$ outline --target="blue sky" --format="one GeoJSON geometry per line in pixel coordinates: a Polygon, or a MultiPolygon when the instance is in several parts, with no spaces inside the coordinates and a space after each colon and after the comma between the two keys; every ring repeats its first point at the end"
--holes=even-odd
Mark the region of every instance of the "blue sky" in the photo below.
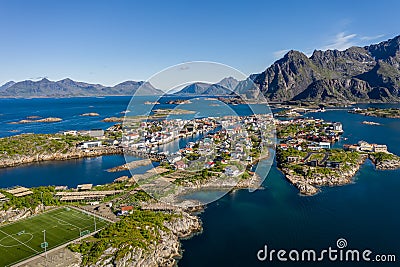
{"type": "Polygon", "coordinates": [[[46,77],[51,80],[57,80],[68,77],[75,80],[113,85],[125,80],[145,80],[158,71],[175,64],[196,60],[218,62],[229,65],[247,74],[261,72],[289,49],[299,50],[309,54],[315,49],[344,49],[353,45],[364,45],[388,39],[400,34],[400,20],[398,16],[400,1],[298,1],[157,1],[108,1],[94,0],[90,1],[72,0],[42,1],[0,0],[0,34],[1,38],[0,61],[0,85],[10,80],[16,81],[46,77]]]}

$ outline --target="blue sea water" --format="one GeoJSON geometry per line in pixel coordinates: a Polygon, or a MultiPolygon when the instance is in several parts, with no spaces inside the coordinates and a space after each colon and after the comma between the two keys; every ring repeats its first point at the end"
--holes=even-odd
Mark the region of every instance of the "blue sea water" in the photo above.
{"type": "MultiPolygon", "coordinates": [[[[267,189],[251,193],[245,190],[236,191],[209,205],[200,216],[204,224],[204,232],[188,240],[183,241],[183,259],[179,262],[179,266],[187,267],[207,266],[399,266],[400,248],[399,241],[400,209],[398,197],[400,186],[400,170],[386,171],[376,171],[371,161],[366,161],[355,177],[353,184],[337,187],[324,187],[320,193],[311,197],[300,196],[295,188],[286,181],[281,172],[273,166],[263,185],[267,189]],[[276,260],[260,262],[257,258],[257,252],[267,244],[269,250],[313,249],[320,251],[329,247],[336,248],[336,241],[340,238],[346,238],[349,249],[371,250],[374,254],[395,254],[397,259],[396,263],[358,262],[332,262],[328,260],[321,262],[280,262],[276,260]]],[[[341,146],[346,143],[354,143],[363,140],[373,143],[387,144],[391,152],[400,154],[400,124],[398,119],[390,119],[367,117],[360,115],[349,114],[346,110],[336,110],[323,113],[313,113],[307,115],[331,121],[339,121],[343,123],[344,132],[343,139],[335,146],[341,146]],[[374,126],[362,124],[364,120],[379,122],[382,126],[374,126]]],[[[399,107],[399,105],[380,104],[371,106],[390,107],[399,107]]]]}
{"type": "MultiPolygon", "coordinates": [[[[203,233],[183,242],[183,259],[179,261],[179,266],[362,266],[399,266],[400,210],[398,195],[400,187],[400,171],[376,171],[371,162],[367,161],[357,174],[353,184],[339,187],[324,187],[320,193],[311,197],[300,196],[295,188],[286,181],[281,173],[273,166],[262,186],[266,188],[252,193],[245,190],[235,191],[210,204],[200,216],[203,222],[204,229],[203,233]],[[370,249],[375,254],[396,254],[398,263],[347,263],[326,261],[322,264],[285,262],[259,262],[256,257],[257,251],[268,245],[269,249],[314,249],[318,250],[336,246],[336,240],[340,238],[345,238],[352,249],[370,249]]],[[[100,122],[103,117],[117,116],[126,108],[131,98],[125,97],[108,97],[104,98],[40,99],[0,99],[0,137],[14,134],[10,130],[17,129],[21,132],[53,132],[69,129],[107,128],[110,124],[100,122]],[[63,121],[59,123],[47,124],[12,125],[6,123],[19,120],[31,115],[62,117],[63,121]],[[101,117],[82,117],[78,115],[88,112],[99,112],[101,117]]],[[[0,187],[7,187],[18,184],[28,186],[46,184],[74,186],[79,183],[88,182],[99,184],[110,181],[125,173],[107,173],[105,169],[125,163],[122,155],[57,162],[49,162],[26,165],[14,168],[0,169],[0,187]]],[[[349,139],[340,141],[338,146],[347,143],[355,143],[360,140],[387,144],[390,151],[400,155],[400,127],[399,120],[367,117],[360,115],[349,114],[345,109],[307,115],[334,121],[342,121],[345,132],[343,136],[349,139]],[[361,124],[365,120],[380,122],[382,126],[374,126],[361,124]]],[[[211,106],[207,99],[178,107],[197,110],[196,116],[216,116],[218,106],[211,106]]],[[[238,105],[230,107],[241,114],[248,115],[251,111],[246,106],[238,105]]],[[[141,102],[136,103],[134,112],[141,112],[148,108],[141,102]]],[[[163,100],[157,108],[174,108],[163,100]]],[[[146,166],[139,171],[146,171],[146,166]]]]}
{"type": "MultiPolygon", "coordinates": [[[[89,183],[96,185],[108,183],[121,176],[126,175],[131,176],[130,171],[112,172],[107,172],[107,169],[122,165],[126,162],[123,155],[109,155],[96,157],[80,159],[74,159],[66,161],[57,161],[33,163],[24,165],[14,168],[0,168],[0,188],[6,188],[18,185],[28,187],[32,187],[46,185],[66,185],[71,188],[75,188],[78,184],[89,183]]],[[[145,172],[153,167],[153,165],[141,166],[132,171],[139,174],[145,172]]],[[[138,160],[138,158],[132,157],[128,157],[128,162],[138,160]]]]}
{"type": "Polygon", "coordinates": [[[168,101],[178,99],[192,99],[189,97],[183,97],[165,96],[160,99],[156,96],[136,96],[133,98],[129,96],[114,96],[110,97],[84,97],[62,98],[44,98],[22,99],[0,99],[0,137],[24,133],[55,133],[60,131],[71,130],[105,129],[116,123],[110,123],[102,122],[103,119],[109,117],[120,117],[125,115],[121,112],[127,111],[126,115],[130,116],[139,115],[145,115],[155,109],[168,109],[177,108],[195,111],[195,114],[175,115],[171,115],[170,118],[180,118],[187,119],[225,115],[233,115],[235,114],[248,115],[255,113],[265,113],[269,109],[264,105],[251,105],[251,107],[244,105],[228,106],[217,100],[208,100],[201,98],[194,100],[189,104],[184,104],[176,105],[167,103],[168,101]],[[57,117],[63,120],[59,122],[45,123],[9,124],[24,119],[30,116],[49,117],[57,117]],[[100,114],[94,117],[79,115],[91,112],[100,114]],[[161,104],[151,105],[145,105],[146,101],[153,102],[157,101],[161,104]]]}

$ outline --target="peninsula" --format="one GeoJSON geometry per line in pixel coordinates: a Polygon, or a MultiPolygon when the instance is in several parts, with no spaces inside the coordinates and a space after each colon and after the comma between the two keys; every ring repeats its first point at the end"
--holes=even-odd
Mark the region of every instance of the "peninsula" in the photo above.
{"type": "Polygon", "coordinates": [[[342,124],[339,122],[327,122],[321,119],[303,118],[289,121],[284,121],[276,120],[278,137],[281,140],[277,147],[277,160],[278,166],[290,183],[294,185],[303,195],[313,195],[319,192],[319,186],[331,186],[348,184],[352,182],[355,174],[366,159],[370,158],[375,165],[377,169],[396,169],[400,167],[400,158],[388,152],[386,145],[378,144],[370,144],[362,140],[356,144],[347,144],[340,148],[332,148],[333,144],[340,139],[340,135],[343,133],[342,124]]]}

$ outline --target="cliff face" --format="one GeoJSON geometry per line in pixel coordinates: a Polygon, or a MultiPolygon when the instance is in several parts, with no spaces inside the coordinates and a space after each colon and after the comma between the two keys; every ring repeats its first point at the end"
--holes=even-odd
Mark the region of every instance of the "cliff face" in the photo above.
{"type": "Polygon", "coordinates": [[[340,79],[326,79],[318,80],[312,83],[303,91],[294,97],[293,100],[317,100],[319,99],[325,101],[356,101],[360,99],[366,99],[371,98],[369,94],[371,90],[371,86],[366,82],[358,79],[350,78],[344,78],[340,79]]]}
{"type": "Polygon", "coordinates": [[[352,47],[342,51],[335,50],[315,51],[309,59],[304,53],[296,51],[290,51],[284,57],[273,64],[262,73],[249,76],[269,100],[274,101],[300,100],[331,101],[400,101],[400,35],[390,40],[366,47],[352,47]]]}
{"type": "Polygon", "coordinates": [[[252,78],[255,84],[259,85],[260,90],[264,93],[267,98],[278,101],[283,100],[290,100],[303,91],[312,82],[322,78],[320,74],[311,60],[307,56],[300,52],[296,51],[289,51],[283,58],[277,61],[265,71],[257,75],[253,75],[252,78]]]}

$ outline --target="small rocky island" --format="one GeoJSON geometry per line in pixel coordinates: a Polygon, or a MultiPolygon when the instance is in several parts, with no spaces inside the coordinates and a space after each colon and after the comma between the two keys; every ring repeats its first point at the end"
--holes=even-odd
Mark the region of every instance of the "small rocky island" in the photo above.
{"type": "Polygon", "coordinates": [[[101,121],[104,122],[122,122],[124,121],[124,117],[108,117],[106,118],[105,118],[101,121]]]}
{"type": "Polygon", "coordinates": [[[167,104],[172,104],[176,105],[183,104],[188,104],[193,103],[189,100],[181,99],[175,99],[177,100],[173,100],[167,101],[167,104]]]}
{"type": "Polygon", "coordinates": [[[88,113],[84,113],[79,116],[84,116],[93,117],[101,115],[99,113],[92,112],[88,113]]]}
{"type": "Polygon", "coordinates": [[[53,117],[42,118],[35,116],[30,116],[26,118],[28,119],[19,120],[21,121],[10,122],[9,124],[20,124],[37,123],[46,123],[59,122],[63,120],[61,118],[53,117]]]}
{"type": "Polygon", "coordinates": [[[180,109],[154,109],[153,112],[155,116],[160,116],[175,115],[192,114],[196,113],[195,111],[180,109]]]}
{"type": "Polygon", "coordinates": [[[376,117],[387,118],[400,118],[400,109],[398,108],[377,108],[372,107],[365,109],[355,108],[351,110],[349,110],[349,113],[365,115],[366,116],[376,117]]]}
{"type": "Polygon", "coordinates": [[[157,119],[169,116],[170,115],[177,115],[192,114],[196,113],[194,111],[181,109],[156,109],[151,111],[154,114],[146,115],[129,116],[121,117],[108,117],[103,119],[102,122],[136,122],[140,121],[157,119]]]}
{"type": "Polygon", "coordinates": [[[367,125],[380,126],[381,124],[376,122],[370,121],[364,121],[361,123],[367,125]]]}

